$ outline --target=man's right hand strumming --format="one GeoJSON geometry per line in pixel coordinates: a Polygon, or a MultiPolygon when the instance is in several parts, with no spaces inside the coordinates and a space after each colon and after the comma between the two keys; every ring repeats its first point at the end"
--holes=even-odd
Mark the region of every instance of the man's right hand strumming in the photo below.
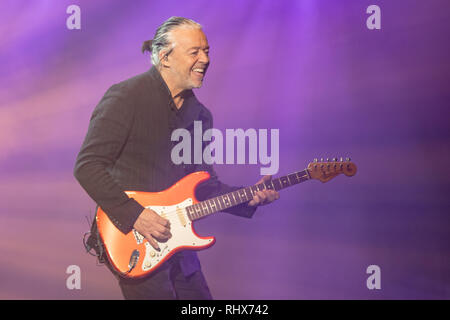
{"type": "Polygon", "coordinates": [[[160,216],[154,211],[146,208],[141,213],[138,218],[133,225],[134,229],[144,236],[155,249],[159,250],[158,244],[155,239],[160,242],[166,241],[172,236],[170,232],[170,224],[169,220],[165,219],[160,216]]]}

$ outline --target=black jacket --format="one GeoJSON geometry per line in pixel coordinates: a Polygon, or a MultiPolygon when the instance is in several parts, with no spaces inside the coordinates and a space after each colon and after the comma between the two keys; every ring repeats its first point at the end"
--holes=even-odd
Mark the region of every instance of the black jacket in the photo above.
{"type": "MultiPolygon", "coordinates": [[[[124,190],[156,192],[166,189],[189,173],[197,171],[208,171],[212,178],[199,186],[196,191],[197,199],[202,200],[236,190],[241,187],[231,187],[220,182],[211,165],[202,164],[187,164],[175,165],[170,158],[172,148],[177,142],[172,142],[170,138],[173,130],[177,128],[185,128],[193,132],[194,120],[201,120],[203,131],[212,127],[212,114],[196,98],[192,91],[179,111],[175,106],[169,90],[156,68],[152,67],[149,71],[114,85],[109,88],[93,112],[86,137],[77,158],[74,170],[75,177],[89,195],[105,212],[118,229],[124,233],[130,233],[136,220],[144,207],[124,193],[124,190]]],[[[180,261],[185,275],[194,272],[200,267],[195,252],[184,251],[180,261]]],[[[251,218],[256,209],[243,204],[225,211],[230,213],[251,218]]],[[[95,221],[88,243],[95,244],[97,235],[95,221]]]]}

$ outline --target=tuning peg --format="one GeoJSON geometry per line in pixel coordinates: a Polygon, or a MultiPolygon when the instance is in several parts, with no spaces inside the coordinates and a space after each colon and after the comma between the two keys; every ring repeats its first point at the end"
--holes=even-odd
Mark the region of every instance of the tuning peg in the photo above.
{"type": "Polygon", "coordinates": [[[323,162],[324,159],[322,158],[321,157],[320,162],[323,162]]]}
{"type": "Polygon", "coordinates": [[[326,158],[326,162],[329,162],[329,158],[326,158]]]}
{"type": "Polygon", "coordinates": [[[313,162],[316,162],[314,163],[318,162],[318,159],[317,158],[314,158],[313,162]]]}
{"type": "Polygon", "coordinates": [[[337,158],[333,158],[332,161],[335,162],[337,161],[337,158]]]}
{"type": "Polygon", "coordinates": [[[348,156],[348,158],[346,158],[346,161],[350,161],[351,160],[348,156]]]}

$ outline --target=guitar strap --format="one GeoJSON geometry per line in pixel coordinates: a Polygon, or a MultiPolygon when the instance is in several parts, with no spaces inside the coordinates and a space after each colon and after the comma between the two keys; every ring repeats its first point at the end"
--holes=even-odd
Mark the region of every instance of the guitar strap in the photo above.
{"type": "MultiPolygon", "coordinates": [[[[86,250],[86,252],[93,256],[97,257],[97,265],[99,266],[106,265],[116,278],[118,279],[123,275],[112,267],[108,259],[106,254],[106,250],[100,236],[95,218],[91,225],[90,231],[86,232],[83,237],[83,244],[86,250]],[[89,238],[86,241],[86,236],[89,238]]],[[[97,212],[99,207],[97,204],[95,212],[97,212]]]]}
{"type": "MultiPolygon", "coordinates": [[[[100,237],[95,220],[94,220],[91,225],[90,231],[86,232],[83,237],[83,244],[85,248],[87,253],[91,255],[96,256],[99,264],[103,264],[108,261],[105,253],[105,249],[100,237]],[[88,236],[87,242],[86,240],[86,236],[88,236]]],[[[95,211],[96,213],[98,209],[98,204],[95,211]]]]}

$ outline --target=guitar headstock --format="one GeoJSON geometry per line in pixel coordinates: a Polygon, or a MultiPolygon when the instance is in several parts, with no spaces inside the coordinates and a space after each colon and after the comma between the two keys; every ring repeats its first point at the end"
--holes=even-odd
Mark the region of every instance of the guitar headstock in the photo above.
{"type": "Polygon", "coordinates": [[[313,162],[309,163],[307,169],[311,178],[326,182],[332,179],[338,175],[343,173],[347,176],[352,176],[356,174],[357,169],[356,165],[347,158],[345,160],[341,157],[339,160],[336,158],[332,158],[330,162],[328,158],[324,160],[323,158],[319,160],[315,158],[313,162]]]}

